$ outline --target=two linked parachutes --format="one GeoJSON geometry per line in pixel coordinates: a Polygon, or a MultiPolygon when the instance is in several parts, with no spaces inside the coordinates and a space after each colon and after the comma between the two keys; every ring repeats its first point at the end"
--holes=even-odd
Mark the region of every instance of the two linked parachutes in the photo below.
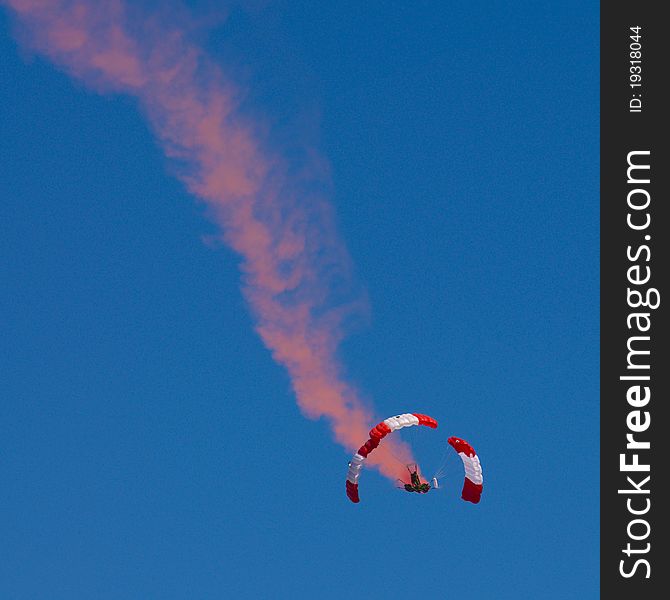
{"type": "MultiPolygon", "coordinates": [[[[346,481],[346,492],[349,499],[356,504],[360,501],[358,487],[358,482],[363,465],[371,452],[378,447],[381,441],[389,434],[401,428],[421,425],[434,429],[439,425],[433,417],[416,413],[407,413],[388,418],[378,424],[370,430],[368,440],[359,448],[350,461],[346,481]]],[[[483,488],[483,473],[479,458],[470,444],[461,438],[451,436],[447,441],[462,460],[465,473],[464,483],[461,496],[463,500],[476,504],[480,501],[483,488]]],[[[420,482],[418,475],[415,471],[412,475],[412,483],[404,486],[407,491],[426,492],[430,489],[430,485],[420,482]]]]}

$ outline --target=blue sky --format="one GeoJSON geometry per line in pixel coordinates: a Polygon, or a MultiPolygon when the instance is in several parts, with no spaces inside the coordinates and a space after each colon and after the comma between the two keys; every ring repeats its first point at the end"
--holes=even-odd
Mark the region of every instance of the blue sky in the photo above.
{"type": "MultiPolygon", "coordinates": [[[[334,442],[326,422],[306,420],[297,409],[286,374],[260,342],[239,290],[238,257],[202,241],[216,230],[176,178],[133,100],[96,94],[15,44],[8,11],[0,13],[0,61],[5,85],[0,88],[0,264],[2,327],[0,338],[0,477],[4,483],[0,501],[0,595],[4,598],[335,598],[373,593],[397,599],[417,592],[479,599],[598,597],[599,474],[598,399],[598,117],[598,5],[581,3],[453,4],[314,3],[292,1],[238,7],[202,40],[212,57],[249,91],[248,106],[270,126],[275,145],[298,162],[304,147],[315,148],[330,163],[332,195],[340,232],[371,303],[370,323],[353,331],[340,349],[344,370],[381,418],[409,410],[437,417],[441,428],[418,439],[419,460],[436,461],[449,435],[461,435],[475,446],[484,465],[485,491],[477,507],[459,501],[461,474],[454,468],[443,492],[419,497],[397,491],[373,470],[362,474],[360,506],[351,505],[343,492],[348,454],[334,442]]],[[[211,12],[211,2],[193,2],[194,14],[211,12]]]]}

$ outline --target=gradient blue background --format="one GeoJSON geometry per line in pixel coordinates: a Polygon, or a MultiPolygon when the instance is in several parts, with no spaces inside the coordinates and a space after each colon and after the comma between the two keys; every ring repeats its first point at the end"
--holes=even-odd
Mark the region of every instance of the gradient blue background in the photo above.
{"type": "MultiPolygon", "coordinates": [[[[341,351],[346,372],[381,416],[416,410],[437,417],[441,426],[432,439],[439,454],[448,434],[462,435],[476,446],[485,467],[486,488],[480,506],[460,502],[461,475],[455,469],[445,491],[420,497],[399,492],[374,471],[363,473],[361,505],[350,505],[343,492],[348,454],[333,441],[326,423],[307,420],[298,411],[285,373],[262,346],[238,289],[237,256],[201,241],[216,230],[176,180],[131,98],[97,95],[15,45],[7,10],[0,13],[0,315],[0,597],[9,599],[234,598],[447,597],[557,599],[598,598],[598,300],[598,3],[383,3],[290,1],[239,6],[203,40],[209,52],[250,90],[249,104],[272,125],[277,146],[298,153],[301,143],[315,147],[329,160],[338,227],[372,303],[371,322],[348,338],[341,351]]],[[[200,1],[192,10],[210,14],[214,4],[200,1]]]]}

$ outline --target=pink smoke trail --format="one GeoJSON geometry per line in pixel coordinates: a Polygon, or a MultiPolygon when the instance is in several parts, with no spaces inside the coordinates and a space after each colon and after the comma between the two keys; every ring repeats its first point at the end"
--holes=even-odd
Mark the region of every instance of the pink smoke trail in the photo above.
{"type": "MultiPolygon", "coordinates": [[[[353,388],[342,380],[335,355],[343,333],[343,321],[359,307],[357,301],[333,303],[333,294],[340,279],[346,278],[347,254],[336,237],[329,204],[312,196],[305,199],[290,188],[282,161],[265,150],[252,122],[244,119],[239,110],[240,92],[198,48],[187,41],[185,30],[161,26],[156,18],[128,18],[128,7],[120,0],[97,2],[82,0],[2,0],[15,11],[31,45],[73,76],[98,89],[127,93],[138,99],[167,155],[188,166],[181,177],[189,191],[206,203],[215,222],[221,227],[224,241],[242,257],[243,291],[257,321],[257,331],[277,362],[287,367],[300,408],[310,418],[326,417],[331,424],[337,441],[351,451],[364,442],[373,419],[353,388]]],[[[390,453],[412,460],[408,447],[390,438],[370,460],[385,476],[395,479],[403,470],[390,453]]]]}

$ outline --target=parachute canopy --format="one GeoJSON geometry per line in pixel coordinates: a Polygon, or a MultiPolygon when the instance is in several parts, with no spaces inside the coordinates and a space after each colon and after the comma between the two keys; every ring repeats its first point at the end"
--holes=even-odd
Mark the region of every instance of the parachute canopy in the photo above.
{"type": "Polygon", "coordinates": [[[353,457],[349,464],[349,468],[346,480],[346,491],[347,495],[352,502],[357,503],[360,501],[358,491],[358,480],[363,464],[369,453],[379,446],[380,441],[387,435],[398,429],[412,426],[423,425],[435,429],[438,425],[436,420],[431,417],[420,414],[407,413],[385,419],[370,430],[368,440],[358,451],[353,457]]]}
{"type": "Polygon", "coordinates": [[[479,503],[483,489],[483,473],[480,461],[474,450],[470,444],[464,440],[456,437],[449,437],[448,442],[459,455],[463,462],[465,473],[464,485],[462,491],[462,499],[469,502],[475,503],[479,503]]]}

